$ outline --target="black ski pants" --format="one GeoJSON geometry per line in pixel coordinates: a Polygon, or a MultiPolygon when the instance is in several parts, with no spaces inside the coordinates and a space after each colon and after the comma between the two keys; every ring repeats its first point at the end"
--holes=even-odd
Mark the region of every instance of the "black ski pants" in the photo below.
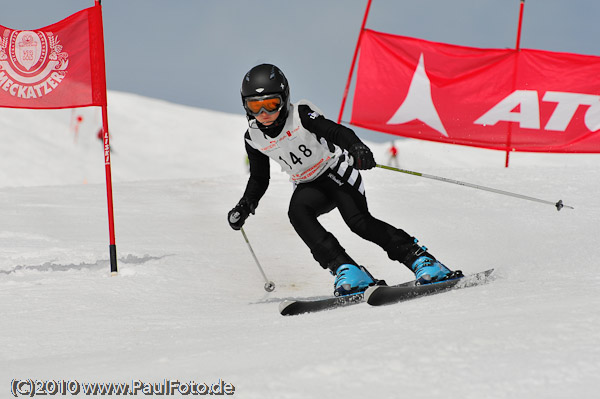
{"type": "Polygon", "coordinates": [[[335,237],[323,227],[318,220],[319,216],[337,208],[348,227],[356,234],[364,239],[376,244],[385,250],[391,259],[401,261],[407,250],[414,242],[414,238],[402,230],[396,228],[372,216],[369,212],[360,174],[354,168],[350,167],[341,175],[331,168],[313,182],[297,184],[290,202],[288,214],[290,221],[297,233],[309,248],[315,260],[325,269],[329,269],[335,272],[338,266],[344,263],[354,263],[335,237]]]}

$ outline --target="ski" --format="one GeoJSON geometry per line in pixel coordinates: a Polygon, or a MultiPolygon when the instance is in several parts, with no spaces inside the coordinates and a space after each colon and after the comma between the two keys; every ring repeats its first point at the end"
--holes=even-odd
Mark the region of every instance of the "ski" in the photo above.
{"type": "Polygon", "coordinates": [[[417,285],[415,280],[391,286],[383,285],[378,285],[367,288],[366,291],[339,297],[328,297],[312,299],[297,299],[285,300],[280,303],[279,308],[280,314],[286,316],[290,316],[323,311],[358,304],[366,301],[369,305],[378,306],[408,300],[416,297],[438,293],[450,290],[471,287],[489,282],[494,269],[490,269],[485,271],[465,276],[430,284],[421,285],[417,285]]]}
{"type": "Polygon", "coordinates": [[[399,287],[385,286],[374,286],[367,289],[364,294],[364,300],[370,305],[377,306],[395,303],[411,299],[422,296],[435,294],[455,289],[459,289],[471,287],[487,283],[492,279],[490,277],[495,269],[490,269],[485,271],[461,277],[430,284],[416,285],[415,282],[399,287]]]}
{"type": "MultiPolygon", "coordinates": [[[[338,297],[328,297],[312,299],[301,299],[285,300],[280,303],[279,308],[280,314],[286,316],[300,315],[300,314],[317,312],[327,310],[358,304],[363,302],[365,292],[360,292],[352,294],[338,297]]],[[[414,281],[399,284],[393,287],[399,287],[403,286],[414,285],[414,281]]]]}
{"type": "Polygon", "coordinates": [[[353,294],[339,297],[329,297],[317,299],[293,300],[285,300],[280,303],[279,310],[281,315],[288,316],[315,312],[332,309],[340,307],[347,306],[363,302],[364,298],[364,292],[363,292],[353,294]]]}

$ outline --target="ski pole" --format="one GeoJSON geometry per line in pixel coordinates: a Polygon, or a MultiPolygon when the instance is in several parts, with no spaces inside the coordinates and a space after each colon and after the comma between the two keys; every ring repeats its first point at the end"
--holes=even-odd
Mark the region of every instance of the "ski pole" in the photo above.
{"type": "Polygon", "coordinates": [[[275,286],[274,282],[270,281],[267,277],[256,256],[248,239],[243,227],[240,230],[253,257],[255,262],[263,277],[265,281],[264,289],[268,292],[272,292],[275,288],[275,286]]]}
{"type": "Polygon", "coordinates": [[[561,199],[557,202],[548,201],[507,191],[487,187],[464,182],[426,174],[397,168],[385,165],[376,164],[376,166],[380,168],[430,179],[436,180],[459,185],[495,193],[514,197],[546,204],[554,205],[559,212],[563,207],[571,209],[575,209],[571,206],[565,205],[561,199]]]}

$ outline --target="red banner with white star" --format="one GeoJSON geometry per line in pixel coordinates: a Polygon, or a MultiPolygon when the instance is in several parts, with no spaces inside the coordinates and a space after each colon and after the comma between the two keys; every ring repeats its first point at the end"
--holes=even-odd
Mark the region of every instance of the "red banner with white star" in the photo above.
{"type": "Polygon", "coordinates": [[[483,49],[445,44],[365,30],[362,37],[351,121],[353,125],[405,137],[502,150],[538,152],[600,152],[600,57],[535,50],[483,49]]]}
{"type": "Polygon", "coordinates": [[[106,105],[106,91],[101,11],[101,7],[95,6],[76,13],[57,23],[43,28],[30,30],[15,30],[0,25],[0,107],[43,109],[106,105]]]}

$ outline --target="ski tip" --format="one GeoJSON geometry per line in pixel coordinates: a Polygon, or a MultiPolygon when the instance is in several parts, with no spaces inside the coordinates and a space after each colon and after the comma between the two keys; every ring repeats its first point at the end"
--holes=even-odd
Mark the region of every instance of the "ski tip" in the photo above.
{"type": "Polygon", "coordinates": [[[493,268],[486,270],[480,273],[482,274],[484,278],[486,278],[490,276],[494,273],[495,269],[493,268]]]}

